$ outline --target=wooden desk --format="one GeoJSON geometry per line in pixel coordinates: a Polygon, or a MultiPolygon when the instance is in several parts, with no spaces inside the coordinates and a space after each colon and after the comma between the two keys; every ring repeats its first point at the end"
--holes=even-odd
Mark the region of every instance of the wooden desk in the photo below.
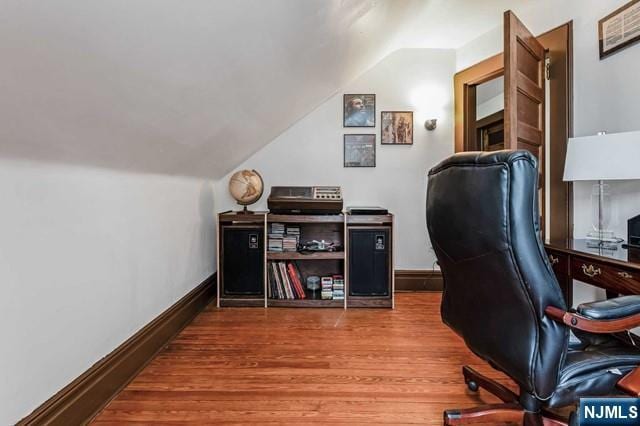
{"type": "Polygon", "coordinates": [[[548,241],[545,246],[549,259],[569,306],[572,306],[573,299],[572,295],[573,279],[605,289],[609,298],[619,295],[640,294],[640,250],[628,250],[618,245],[617,251],[600,248],[587,248],[587,241],[582,239],[574,240],[548,241]]]}

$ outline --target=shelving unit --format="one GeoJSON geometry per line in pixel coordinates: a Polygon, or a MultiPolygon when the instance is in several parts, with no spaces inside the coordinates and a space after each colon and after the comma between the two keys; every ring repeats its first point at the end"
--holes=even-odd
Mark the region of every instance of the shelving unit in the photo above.
{"type": "MultiPolygon", "coordinates": [[[[218,215],[218,306],[307,307],[339,308],[356,307],[393,307],[393,264],[392,245],[393,215],[367,216],[353,216],[345,214],[333,215],[287,215],[258,212],[251,214],[244,214],[233,212],[225,212],[218,215]],[[349,257],[349,230],[373,230],[381,231],[389,238],[388,245],[384,252],[388,257],[385,269],[389,272],[388,276],[380,276],[378,282],[386,283],[386,295],[349,295],[349,262],[354,260],[349,257]],[[322,240],[337,242],[343,247],[342,251],[295,252],[291,251],[268,252],[268,235],[273,223],[298,226],[300,230],[300,241],[322,240]],[[225,244],[220,240],[224,238],[226,228],[244,229],[253,226],[260,226],[261,244],[253,249],[261,251],[261,261],[254,264],[229,263],[228,253],[224,253],[225,244]],[[285,299],[269,298],[269,266],[270,262],[292,262],[300,273],[306,299],[285,299]],[[321,289],[313,292],[305,288],[306,278],[311,275],[320,276],[342,275],[344,279],[344,290],[345,296],[344,300],[320,299],[321,289]],[[260,296],[230,294],[228,289],[232,284],[244,288],[248,286],[235,283],[225,283],[224,264],[242,268],[251,278],[256,276],[256,267],[261,269],[261,283],[254,279],[251,286],[254,292],[260,291],[260,296]],[[224,263],[225,255],[228,262],[224,263]]],[[[358,252],[350,254],[358,257],[358,252]]],[[[243,241],[239,247],[245,247],[243,241]]],[[[228,274],[233,277],[237,275],[228,274]]]]}

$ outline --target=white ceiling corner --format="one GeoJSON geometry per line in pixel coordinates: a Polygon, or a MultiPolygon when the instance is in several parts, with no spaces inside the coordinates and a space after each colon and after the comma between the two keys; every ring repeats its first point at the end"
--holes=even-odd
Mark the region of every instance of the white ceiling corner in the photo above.
{"type": "Polygon", "coordinates": [[[34,0],[1,0],[0,5],[0,53],[3,65],[0,69],[0,156],[82,164],[135,171],[219,178],[387,54],[400,47],[432,47],[455,48],[500,23],[502,10],[519,1],[425,0],[61,0],[45,2],[34,0]]]}

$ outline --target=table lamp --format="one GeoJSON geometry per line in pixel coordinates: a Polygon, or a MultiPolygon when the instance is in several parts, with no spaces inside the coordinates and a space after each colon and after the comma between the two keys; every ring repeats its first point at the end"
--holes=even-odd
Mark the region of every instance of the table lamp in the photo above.
{"type": "Polygon", "coordinates": [[[568,143],[563,181],[598,181],[593,187],[591,198],[593,231],[587,235],[588,246],[615,249],[622,239],[616,237],[612,231],[607,229],[611,220],[610,194],[604,181],[613,180],[627,180],[640,179],[640,131],[622,133],[608,134],[601,132],[594,136],[570,138],[568,143]]]}

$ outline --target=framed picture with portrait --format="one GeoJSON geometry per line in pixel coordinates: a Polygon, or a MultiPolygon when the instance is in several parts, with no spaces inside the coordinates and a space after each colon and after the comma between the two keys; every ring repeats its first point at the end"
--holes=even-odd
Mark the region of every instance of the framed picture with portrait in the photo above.
{"type": "Polygon", "coordinates": [[[376,134],[344,134],[344,167],[376,167],[376,134]]]}
{"type": "Polygon", "coordinates": [[[343,98],[343,127],[375,127],[376,113],[376,99],[375,94],[345,94],[343,98]]]}
{"type": "Polygon", "coordinates": [[[381,144],[386,145],[413,145],[413,111],[383,111],[381,114],[381,144]]]}

